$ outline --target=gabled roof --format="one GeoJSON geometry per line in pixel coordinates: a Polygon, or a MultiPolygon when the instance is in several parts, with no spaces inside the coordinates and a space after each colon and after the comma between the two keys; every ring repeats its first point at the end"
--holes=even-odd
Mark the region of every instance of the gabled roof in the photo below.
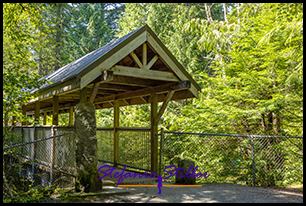
{"type": "MultiPolygon", "coordinates": [[[[158,41],[165,51],[168,54],[181,70],[196,87],[199,91],[200,88],[183,67],[176,59],[171,53],[161,42],[151,29],[146,24],[141,27],[115,40],[100,48],[95,50],[88,54],[57,70],[57,71],[51,73],[41,78],[40,80],[45,79],[49,79],[53,84],[47,83],[40,87],[39,91],[47,88],[55,86],[59,83],[61,83],[76,77],[77,75],[82,73],[87,68],[95,63],[101,62],[102,57],[110,55],[106,54],[111,54],[115,52],[116,47],[123,46],[132,39],[134,38],[144,31],[147,31],[158,41]]],[[[33,89],[32,92],[36,91],[38,89],[33,89]]]]}
{"type": "MultiPolygon", "coordinates": [[[[57,85],[59,83],[61,83],[73,78],[75,78],[77,74],[78,74],[105,55],[121,43],[126,40],[136,32],[145,26],[145,25],[141,27],[115,40],[107,44],[100,48],[95,50],[80,58],[61,68],[45,76],[38,80],[40,80],[47,79],[53,83],[53,84],[46,83],[40,87],[40,90],[57,85]]],[[[31,92],[38,90],[39,89],[33,89],[31,92]]]]}
{"type": "Polygon", "coordinates": [[[90,53],[46,76],[40,79],[47,79],[54,84],[47,83],[39,88],[30,90],[31,92],[38,91],[38,99],[32,100],[26,107],[28,112],[32,113],[35,107],[34,102],[40,99],[40,112],[52,110],[52,96],[59,96],[59,108],[64,110],[75,105],[80,102],[81,96],[88,99],[95,104],[97,109],[112,107],[114,100],[120,100],[120,106],[130,105],[145,104],[150,102],[149,96],[154,93],[158,95],[158,102],[164,102],[168,92],[175,91],[169,99],[174,100],[198,97],[198,93],[201,89],[200,87],[148,26],[145,25],[124,36],[90,53]]]}

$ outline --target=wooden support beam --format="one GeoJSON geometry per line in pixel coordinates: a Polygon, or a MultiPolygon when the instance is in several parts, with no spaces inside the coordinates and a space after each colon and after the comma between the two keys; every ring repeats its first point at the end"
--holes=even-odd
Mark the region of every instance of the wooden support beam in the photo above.
{"type": "Polygon", "coordinates": [[[96,109],[103,109],[102,105],[98,104],[95,104],[96,109]]]}
{"type": "Polygon", "coordinates": [[[80,90],[80,103],[86,103],[87,101],[87,89],[85,86],[84,88],[80,90]]]}
{"type": "Polygon", "coordinates": [[[155,93],[156,94],[151,94],[150,98],[151,100],[151,171],[157,174],[158,168],[157,169],[158,157],[158,139],[157,135],[158,129],[158,125],[154,123],[154,119],[156,118],[157,112],[158,103],[157,100],[157,94],[155,93]]]}
{"type": "Polygon", "coordinates": [[[149,70],[158,59],[158,57],[156,54],[150,61],[147,66],[146,69],[149,70]]]}
{"type": "Polygon", "coordinates": [[[69,125],[72,126],[74,125],[73,119],[74,117],[74,108],[72,105],[69,109],[69,125]]]}
{"type": "Polygon", "coordinates": [[[127,76],[132,77],[146,79],[158,80],[163,81],[173,81],[177,82],[180,80],[171,72],[165,72],[153,70],[148,70],[140,69],[132,67],[128,67],[119,65],[116,65],[110,69],[113,71],[115,76],[116,75],[127,76]]]}
{"type": "Polygon", "coordinates": [[[154,124],[158,125],[158,123],[167,106],[169,102],[173,96],[175,92],[174,90],[170,91],[169,91],[165,99],[165,100],[162,105],[158,112],[158,114],[157,114],[155,119],[154,120],[154,124]]]}
{"type": "Polygon", "coordinates": [[[116,167],[118,162],[119,152],[118,154],[119,148],[119,135],[117,129],[119,126],[119,100],[116,100],[114,103],[114,167],[116,167]]]}
{"type": "Polygon", "coordinates": [[[59,109],[59,96],[53,96],[53,112],[52,125],[58,125],[58,121],[59,109]]]}
{"type": "Polygon", "coordinates": [[[48,112],[44,111],[43,124],[43,125],[47,125],[47,113],[48,112]]]}
{"type": "Polygon", "coordinates": [[[143,43],[143,50],[142,63],[142,67],[140,68],[146,69],[147,65],[147,44],[145,43],[143,43]]]}
{"type": "Polygon", "coordinates": [[[89,102],[93,103],[95,99],[97,92],[99,88],[100,83],[98,82],[95,83],[90,96],[89,101],[89,102]]]}
{"type": "Polygon", "coordinates": [[[34,124],[36,124],[36,123],[39,124],[40,110],[40,101],[36,101],[35,104],[35,114],[34,115],[35,119],[35,123],[34,124]]]}
{"type": "Polygon", "coordinates": [[[140,98],[145,102],[143,103],[148,103],[148,98],[147,98],[140,96],[140,98]]]}
{"type": "Polygon", "coordinates": [[[133,50],[130,54],[132,58],[134,61],[135,63],[136,61],[136,63],[139,67],[140,68],[144,67],[143,66],[143,65],[137,56],[134,52],[133,50]]]}
{"type": "Polygon", "coordinates": [[[123,91],[134,90],[138,88],[139,87],[134,86],[122,85],[116,84],[107,83],[103,84],[100,84],[100,89],[104,90],[108,90],[123,91]]]}

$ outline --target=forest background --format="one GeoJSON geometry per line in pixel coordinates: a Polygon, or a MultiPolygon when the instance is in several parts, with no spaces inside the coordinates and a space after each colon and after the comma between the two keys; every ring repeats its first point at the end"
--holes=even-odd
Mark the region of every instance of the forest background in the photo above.
{"type": "MultiPolygon", "coordinates": [[[[20,122],[24,119],[17,107],[35,96],[35,94],[28,94],[23,88],[37,87],[42,83],[39,78],[57,70],[75,60],[136,29],[145,24],[149,26],[201,87],[202,89],[198,99],[190,99],[170,102],[160,122],[160,127],[174,131],[216,133],[283,135],[303,135],[303,3],[251,3],[245,4],[233,3],[108,3],[28,4],[24,3],[3,3],[3,125],[8,125],[12,116],[16,116],[16,121],[20,122]]],[[[120,126],[148,127],[150,118],[149,105],[120,107],[120,126]]],[[[113,109],[96,110],[97,125],[105,127],[113,126],[113,109]]],[[[60,114],[60,125],[68,125],[68,116],[65,114],[60,114]]],[[[49,116],[48,125],[52,122],[49,116]]]]}

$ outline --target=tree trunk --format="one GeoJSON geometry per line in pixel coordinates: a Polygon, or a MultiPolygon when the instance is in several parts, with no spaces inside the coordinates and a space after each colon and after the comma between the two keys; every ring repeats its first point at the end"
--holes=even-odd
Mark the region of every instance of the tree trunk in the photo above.
{"type": "Polygon", "coordinates": [[[278,114],[273,112],[273,129],[276,136],[278,136],[280,132],[280,118],[278,114]]]}
{"type": "Polygon", "coordinates": [[[237,3],[237,8],[238,20],[238,24],[240,24],[239,11],[240,7],[240,3],[237,3]]]}
{"type": "Polygon", "coordinates": [[[263,114],[261,114],[261,118],[262,132],[265,133],[266,133],[266,129],[265,120],[265,115],[263,114]]]}
{"type": "Polygon", "coordinates": [[[39,54],[38,52],[39,58],[38,71],[38,75],[42,75],[42,52],[41,54],[42,50],[41,48],[39,54]]]}
{"type": "Polygon", "coordinates": [[[223,3],[224,17],[225,22],[229,23],[228,22],[227,15],[227,4],[225,3],[223,3]]]}
{"type": "Polygon", "coordinates": [[[61,6],[57,8],[57,17],[56,21],[57,25],[56,28],[57,28],[56,35],[56,40],[55,57],[55,66],[54,71],[58,70],[60,67],[60,52],[61,48],[62,34],[62,8],[61,6]]]}
{"type": "Polygon", "coordinates": [[[210,8],[212,7],[210,6],[208,6],[207,3],[204,3],[205,11],[206,11],[207,19],[211,22],[209,23],[214,24],[212,17],[210,8]]]}

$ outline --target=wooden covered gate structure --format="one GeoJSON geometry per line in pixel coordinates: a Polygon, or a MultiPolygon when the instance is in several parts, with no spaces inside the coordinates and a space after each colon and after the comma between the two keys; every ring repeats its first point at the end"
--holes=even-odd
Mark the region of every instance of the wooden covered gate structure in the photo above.
{"type": "MultiPolygon", "coordinates": [[[[73,125],[74,106],[80,103],[90,102],[94,104],[96,109],[114,108],[114,127],[108,130],[112,130],[113,146],[113,161],[114,165],[118,165],[119,152],[119,137],[118,132],[124,130],[119,124],[119,107],[130,105],[151,104],[151,125],[149,129],[150,140],[150,155],[151,159],[150,170],[156,173],[158,170],[158,150],[157,139],[158,123],[169,101],[197,97],[200,90],[199,86],[146,24],[128,34],[94,51],[42,78],[43,79],[49,79],[53,84],[47,83],[39,88],[32,89],[31,92],[38,91],[38,97],[22,107],[23,114],[33,116],[37,121],[41,115],[44,119],[42,124],[46,125],[46,115],[52,115],[52,125],[58,125],[58,117],[59,113],[69,113],[69,125],[73,125]],[[161,107],[158,111],[158,102],[163,102],[161,107]]],[[[27,125],[24,121],[23,125],[27,125]]]]}

